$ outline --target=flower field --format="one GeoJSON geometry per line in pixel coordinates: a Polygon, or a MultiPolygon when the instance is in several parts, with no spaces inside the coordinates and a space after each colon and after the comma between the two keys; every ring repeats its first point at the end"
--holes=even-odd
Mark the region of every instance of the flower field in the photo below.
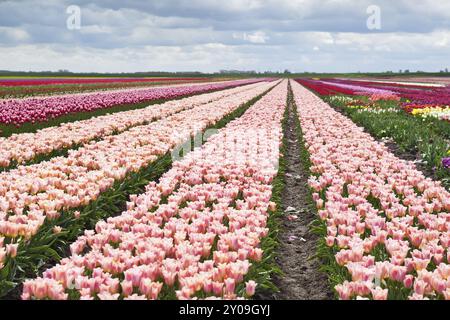
{"type": "Polygon", "coordinates": [[[433,85],[426,83],[420,83],[371,81],[340,79],[335,79],[313,80],[306,79],[299,82],[322,95],[329,95],[340,94],[356,96],[368,96],[372,101],[383,100],[401,100],[400,106],[406,111],[415,115],[428,116],[437,118],[445,121],[449,121],[450,108],[449,104],[450,92],[450,88],[442,85],[433,85]]]}
{"type": "MultiPolygon", "coordinates": [[[[314,296],[326,299],[423,300],[450,300],[450,123],[438,112],[445,112],[447,85],[439,83],[398,81],[382,79],[295,79],[256,78],[251,79],[172,84],[153,88],[137,88],[0,100],[3,123],[23,127],[24,131],[4,133],[0,140],[0,299],[47,300],[105,300],[276,299],[314,296]],[[32,130],[33,121],[41,125],[32,130]]],[[[62,84],[44,78],[37,86],[62,84]]],[[[124,78],[124,84],[141,80],[124,78]]]]}
{"type": "Polygon", "coordinates": [[[450,124],[448,120],[449,87],[445,86],[431,86],[426,83],[395,83],[391,82],[332,79],[321,80],[299,79],[298,82],[321,96],[329,103],[349,116],[356,122],[378,138],[390,139],[394,141],[402,151],[425,167],[430,176],[442,181],[447,188],[450,186],[450,174],[448,165],[450,150],[450,124]]]}
{"type": "MultiPolygon", "coordinates": [[[[83,214],[79,209],[98,199],[100,194],[111,188],[119,181],[126,179],[127,175],[134,173],[139,174],[140,170],[164,155],[183,142],[201,132],[238,108],[269,89],[274,83],[263,83],[247,90],[171,115],[147,125],[136,126],[120,134],[114,135],[69,151],[67,157],[55,157],[41,163],[17,168],[0,174],[0,197],[2,216],[0,223],[0,234],[7,238],[6,246],[18,248],[17,255],[2,257],[0,266],[7,269],[2,274],[6,280],[14,275],[7,271],[16,268],[16,260],[29,251],[28,243],[32,243],[35,235],[41,236],[48,228],[57,236],[62,231],[58,221],[66,222],[65,218],[76,219],[83,214]]],[[[46,244],[54,240],[50,236],[46,244]]]]}
{"type": "Polygon", "coordinates": [[[162,99],[169,99],[181,96],[221,89],[260,80],[245,80],[243,81],[236,81],[194,85],[188,85],[137,89],[90,93],[84,94],[73,94],[56,96],[0,100],[0,124],[12,125],[19,126],[24,123],[31,122],[42,122],[71,113],[86,112],[92,111],[98,109],[102,109],[117,105],[128,104],[135,104],[141,102],[145,102],[162,99]]]}
{"type": "Polygon", "coordinates": [[[309,181],[318,210],[318,214],[323,223],[318,227],[324,234],[330,262],[329,271],[334,275],[335,289],[341,299],[360,298],[385,299],[399,299],[450,298],[450,276],[449,225],[450,195],[439,183],[425,177],[409,162],[398,159],[382,144],[377,142],[348,119],[335,111],[320,99],[299,85],[294,85],[293,90],[297,105],[306,146],[310,154],[311,168],[311,177],[309,181]]]}
{"type": "Polygon", "coordinates": [[[59,77],[49,78],[28,78],[8,78],[0,79],[0,98],[19,98],[57,94],[62,94],[77,93],[104,90],[108,90],[169,85],[209,82],[216,80],[212,78],[63,78],[59,77]]]}
{"type": "Polygon", "coordinates": [[[115,83],[150,82],[175,81],[190,81],[203,80],[203,78],[39,78],[35,79],[31,78],[10,78],[6,79],[0,79],[0,86],[25,86],[30,85],[36,86],[43,85],[66,84],[75,84],[98,83],[115,83]]]}
{"type": "Polygon", "coordinates": [[[144,194],[132,197],[127,204],[127,210],[119,216],[97,224],[95,231],[88,231],[71,245],[72,256],[55,267],[44,272],[44,277],[25,282],[22,299],[36,298],[67,299],[70,295],[83,299],[119,299],[154,299],[163,296],[187,299],[197,296],[205,298],[214,297],[234,298],[238,296],[253,296],[256,284],[251,278],[239,289],[253,261],[261,260],[263,252],[258,246],[261,238],[267,236],[266,220],[269,213],[272,180],[275,176],[281,138],[281,123],[287,91],[287,83],[283,82],[253,106],[240,118],[232,122],[211,139],[200,149],[193,152],[181,161],[174,163],[173,168],[165,174],[158,183],[149,184],[144,194]]]}
{"type": "Polygon", "coordinates": [[[17,164],[28,162],[40,156],[50,154],[55,151],[67,148],[73,149],[73,146],[85,144],[93,140],[122,132],[134,126],[143,125],[179,112],[229,96],[257,86],[260,84],[252,84],[244,86],[191,97],[180,100],[172,100],[159,105],[153,105],[143,109],[126,111],[69,123],[64,123],[59,126],[41,129],[34,133],[29,133],[15,134],[8,138],[0,138],[0,150],[2,150],[0,157],[0,167],[6,168],[10,167],[12,163],[17,164]]]}

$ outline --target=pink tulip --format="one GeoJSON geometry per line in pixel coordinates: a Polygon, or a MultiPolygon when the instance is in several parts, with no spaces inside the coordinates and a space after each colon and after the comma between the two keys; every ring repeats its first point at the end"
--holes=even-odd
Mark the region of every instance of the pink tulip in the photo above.
{"type": "Polygon", "coordinates": [[[250,297],[254,295],[255,293],[256,288],[257,284],[253,280],[249,280],[251,281],[246,282],[246,295],[250,297]]]}
{"type": "Polygon", "coordinates": [[[122,290],[123,295],[126,296],[130,296],[133,292],[133,285],[131,281],[123,280],[121,284],[122,290]]]}
{"type": "Polygon", "coordinates": [[[53,229],[53,233],[57,234],[61,233],[62,229],[60,226],[54,226],[53,229]]]}
{"type": "Polygon", "coordinates": [[[378,287],[374,289],[371,289],[372,296],[374,300],[387,300],[388,296],[388,289],[383,289],[379,287],[378,287]]]}
{"type": "Polygon", "coordinates": [[[447,288],[443,293],[445,300],[450,300],[450,288],[447,288]]]}
{"type": "Polygon", "coordinates": [[[403,283],[406,288],[411,288],[414,282],[414,276],[410,275],[406,275],[404,280],[403,283]]]}
{"type": "Polygon", "coordinates": [[[224,284],[219,282],[213,282],[212,285],[212,290],[214,294],[214,295],[219,296],[223,295],[222,294],[222,292],[224,284]]]}
{"type": "Polygon", "coordinates": [[[225,292],[230,294],[234,292],[235,288],[235,280],[231,278],[226,278],[224,282],[225,286],[225,292]]]}
{"type": "Polygon", "coordinates": [[[326,238],[326,242],[327,246],[331,247],[334,246],[335,241],[335,237],[333,236],[327,236],[326,238]]]}
{"type": "Polygon", "coordinates": [[[97,296],[98,296],[100,300],[117,300],[119,298],[119,294],[111,294],[106,292],[104,293],[98,293],[97,296]]]}
{"type": "Polygon", "coordinates": [[[273,212],[275,212],[277,207],[276,203],[274,202],[269,202],[269,210],[273,212]]]}
{"type": "Polygon", "coordinates": [[[317,209],[321,209],[323,206],[324,205],[324,201],[321,199],[317,199],[316,202],[316,207],[317,209]]]}
{"type": "Polygon", "coordinates": [[[124,300],[147,300],[145,296],[144,295],[140,295],[134,294],[124,298],[124,300]]]}
{"type": "MultiPolygon", "coordinates": [[[[15,258],[17,256],[17,252],[19,244],[7,244],[6,247],[6,254],[10,256],[11,258],[15,258]]],[[[0,262],[2,262],[2,259],[0,255],[0,262]]]]}
{"type": "Polygon", "coordinates": [[[423,295],[427,292],[427,288],[428,284],[425,281],[421,280],[416,280],[414,284],[414,292],[419,295],[423,295]]]}
{"type": "Polygon", "coordinates": [[[349,283],[347,282],[342,283],[344,284],[340,284],[336,286],[335,285],[335,289],[339,295],[339,298],[342,300],[349,300],[353,294],[353,291],[349,283]]]}

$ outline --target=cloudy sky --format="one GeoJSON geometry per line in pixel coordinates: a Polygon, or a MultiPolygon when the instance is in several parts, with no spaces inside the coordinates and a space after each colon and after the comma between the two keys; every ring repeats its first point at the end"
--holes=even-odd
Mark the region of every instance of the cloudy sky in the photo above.
{"type": "Polygon", "coordinates": [[[339,72],[398,70],[402,69],[436,71],[450,66],[450,0],[186,0],[66,0],[0,0],[0,70],[29,70],[33,71],[67,69],[78,72],[177,71],[197,71],[209,72],[225,69],[272,71],[288,69],[292,71],[339,72]],[[79,6],[80,12],[79,21],[71,9],[71,5],[79,6]],[[379,8],[379,19],[375,8],[379,8]]]}

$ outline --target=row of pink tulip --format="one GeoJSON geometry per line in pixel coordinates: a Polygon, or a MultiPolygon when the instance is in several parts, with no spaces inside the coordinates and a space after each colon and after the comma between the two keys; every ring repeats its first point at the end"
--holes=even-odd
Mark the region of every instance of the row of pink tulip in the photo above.
{"type": "Polygon", "coordinates": [[[261,83],[257,83],[190,97],[179,100],[173,100],[157,105],[152,105],[142,109],[126,111],[92,118],[80,121],[64,123],[59,126],[46,128],[39,130],[35,133],[27,133],[15,134],[8,138],[0,138],[0,167],[6,167],[10,166],[11,162],[15,160],[19,164],[33,159],[38,155],[44,155],[63,148],[69,148],[75,145],[85,144],[92,140],[104,137],[115,133],[119,133],[138,125],[142,125],[197,106],[221,99],[225,97],[249,90],[261,85],[261,83]]]}
{"type": "Polygon", "coordinates": [[[326,244],[336,250],[335,261],[350,274],[350,278],[334,287],[341,299],[360,298],[385,299],[390,298],[429,299],[450,298],[450,193],[437,182],[425,177],[417,170],[412,162],[402,160],[394,156],[383,144],[378,142],[347,118],[335,111],[327,104],[297,83],[292,83],[306,146],[310,155],[312,175],[309,180],[320,218],[326,223],[326,244]]]}
{"type": "Polygon", "coordinates": [[[69,292],[78,292],[80,299],[154,299],[175,296],[179,299],[206,298],[219,298],[232,299],[254,295],[256,284],[252,279],[246,282],[244,292],[238,295],[237,288],[244,280],[253,261],[259,261],[263,253],[259,246],[261,239],[269,233],[266,224],[271,206],[271,183],[276,173],[282,134],[281,123],[287,95],[287,81],[284,81],[254,105],[241,117],[233,121],[209,139],[207,143],[173,164],[173,168],[163,175],[159,183],[152,182],[148,185],[145,194],[132,196],[126,210],[119,216],[97,223],[95,230],[88,230],[71,245],[71,257],[63,259],[60,264],[44,272],[43,277],[24,282],[22,299],[69,299],[69,292]]]}
{"type": "MultiPolygon", "coordinates": [[[[135,127],[125,132],[85,146],[77,150],[70,150],[68,157],[58,157],[35,165],[25,166],[0,174],[0,237],[9,237],[9,245],[14,247],[21,241],[25,241],[36,234],[46,219],[54,219],[60,216],[61,211],[86,205],[97,198],[103,192],[112,186],[114,182],[123,180],[127,173],[138,171],[186,140],[210,126],[245,103],[268,90],[274,83],[267,83],[252,89],[184,111],[147,125],[135,127]]],[[[0,255],[0,269],[6,255],[0,255]]]]}
{"type": "Polygon", "coordinates": [[[115,91],[107,91],[88,93],[41,97],[37,97],[22,99],[12,99],[0,100],[0,123],[5,124],[20,125],[24,123],[44,121],[71,113],[92,111],[98,109],[102,109],[123,104],[132,104],[161,99],[170,99],[185,95],[201,93],[206,91],[223,89],[243,84],[248,84],[264,80],[265,79],[247,79],[245,80],[240,80],[201,84],[193,84],[178,86],[157,87],[138,89],[134,89],[115,91]]]}

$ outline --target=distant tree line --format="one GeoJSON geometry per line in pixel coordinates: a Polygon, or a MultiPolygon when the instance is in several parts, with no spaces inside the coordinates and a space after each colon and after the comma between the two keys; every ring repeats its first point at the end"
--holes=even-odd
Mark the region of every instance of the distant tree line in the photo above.
{"type": "Polygon", "coordinates": [[[438,72],[410,71],[409,69],[395,71],[375,72],[369,73],[365,72],[347,73],[329,73],[307,72],[296,73],[286,69],[282,71],[266,71],[244,70],[222,70],[212,73],[206,73],[195,71],[175,72],[155,71],[126,73],[86,73],[72,72],[68,70],[48,71],[34,72],[36,71],[16,71],[0,70],[0,76],[59,77],[194,77],[247,77],[289,77],[293,78],[298,77],[370,77],[397,76],[443,76],[450,77],[448,67],[438,72]]]}

